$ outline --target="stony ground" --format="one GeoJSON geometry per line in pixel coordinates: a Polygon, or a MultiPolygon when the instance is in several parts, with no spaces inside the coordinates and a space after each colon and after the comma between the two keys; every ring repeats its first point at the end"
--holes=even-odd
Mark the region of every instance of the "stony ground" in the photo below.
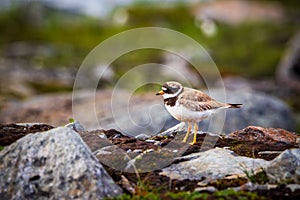
{"type": "MultiPolygon", "coordinates": [[[[124,184],[124,178],[127,179],[131,186],[136,186],[140,178],[141,182],[145,184],[148,190],[159,191],[162,195],[169,191],[176,192],[188,191],[193,192],[198,187],[197,183],[200,181],[195,181],[185,180],[181,181],[175,180],[171,180],[164,176],[158,175],[161,171],[159,170],[151,172],[139,174],[139,179],[135,173],[125,173],[114,170],[106,166],[106,169],[116,182],[127,192],[131,193],[130,188],[126,182],[124,184]]],[[[214,147],[229,147],[229,149],[234,151],[237,155],[255,158],[261,158],[267,160],[271,160],[280,154],[279,153],[269,154],[259,154],[259,152],[266,151],[276,151],[280,152],[287,149],[293,148],[297,148],[297,146],[288,144],[280,143],[266,144],[262,142],[248,141],[238,141],[233,139],[221,138],[220,137],[214,147]]],[[[115,139],[115,135],[120,133],[110,130],[112,131],[107,132],[108,139],[115,145],[125,150],[132,149],[130,150],[139,149],[150,149],[154,147],[153,143],[145,142],[123,136],[115,139]]],[[[258,194],[270,199],[277,198],[286,198],[287,196],[290,198],[296,197],[300,195],[300,191],[293,192],[283,186],[279,189],[263,190],[257,190],[258,194]]],[[[213,182],[206,187],[213,186],[219,190],[223,190],[227,188],[242,186],[249,181],[249,177],[243,177],[245,178],[231,179],[225,179],[213,182]]],[[[185,155],[201,151],[202,143],[206,135],[207,134],[198,135],[196,144],[189,147],[184,154],[185,155]]],[[[261,184],[267,183],[267,178],[263,172],[252,179],[261,184]]],[[[170,137],[157,137],[156,140],[161,140],[166,146],[174,138],[170,137]]],[[[214,194],[209,197],[214,199],[214,194]]]]}
{"type": "MultiPolygon", "coordinates": [[[[161,170],[157,170],[144,173],[137,173],[122,172],[114,169],[104,164],[105,169],[114,180],[130,197],[138,195],[144,196],[148,193],[154,193],[159,194],[160,198],[173,199],[180,198],[181,192],[194,192],[199,186],[198,181],[184,180],[172,180],[165,176],[160,175],[161,170]],[[179,195],[179,197],[170,196],[169,191],[179,195]]],[[[108,141],[126,152],[132,152],[131,156],[136,156],[138,152],[145,152],[150,149],[156,150],[169,144],[174,139],[174,135],[170,136],[156,136],[144,141],[122,135],[121,133],[112,129],[113,130],[98,130],[89,132],[85,131],[79,133],[91,149],[93,151],[108,141]],[[153,141],[159,142],[160,145],[155,144],[153,141]],[[101,139],[100,135],[104,136],[101,139]]],[[[261,158],[265,160],[271,160],[277,157],[281,151],[293,148],[299,148],[297,144],[272,140],[267,142],[249,141],[243,141],[225,137],[217,137],[214,147],[227,148],[233,151],[238,155],[254,158],[261,158]]],[[[209,183],[201,193],[206,193],[209,199],[216,199],[220,197],[209,188],[214,188],[218,190],[223,190],[229,188],[243,187],[249,180],[254,184],[264,184],[268,183],[268,179],[264,171],[254,175],[230,179],[226,178],[209,183]]],[[[17,124],[0,125],[0,146],[7,146],[27,134],[32,133],[46,131],[54,127],[44,124],[36,124],[32,126],[17,124]]],[[[250,198],[260,199],[262,198],[271,199],[292,199],[300,196],[300,190],[292,191],[283,184],[279,187],[269,189],[263,188],[258,188],[253,191],[256,196],[250,198]]],[[[197,143],[188,147],[182,156],[197,152],[203,151],[202,144],[207,134],[197,135],[197,143]]],[[[111,161],[111,156],[106,156],[101,155],[101,160],[106,159],[111,161]]],[[[183,137],[183,134],[176,133],[179,138],[183,137]]],[[[241,194],[240,195],[249,198],[249,194],[241,194]]],[[[230,199],[236,199],[233,195],[230,199]]],[[[143,156],[147,157],[147,152],[143,156]]]]}

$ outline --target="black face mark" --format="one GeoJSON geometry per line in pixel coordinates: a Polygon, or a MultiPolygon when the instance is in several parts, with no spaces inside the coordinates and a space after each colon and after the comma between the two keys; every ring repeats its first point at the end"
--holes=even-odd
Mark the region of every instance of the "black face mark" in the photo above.
{"type": "Polygon", "coordinates": [[[170,85],[164,84],[162,87],[163,92],[169,94],[173,94],[177,92],[180,88],[179,86],[175,85],[170,85]]]}
{"type": "Polygon", "coordinates": [[[170,98],[164,99],[164,104],[168,105],[172,107],[175,106],[176,102],[178,98],[179,97],[174,97],[170,98]]]}

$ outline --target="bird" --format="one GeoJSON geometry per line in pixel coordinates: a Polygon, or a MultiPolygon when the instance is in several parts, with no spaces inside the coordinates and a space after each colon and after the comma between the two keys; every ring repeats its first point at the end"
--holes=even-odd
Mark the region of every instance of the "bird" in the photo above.
{"type": "Polygon", "coordinates": [[[238,108],[242,107],[242,104],[236,104],[222,103],[217,101],[202,91],[187,87],[183,87],[181,83],[173,81],[168,81],[163,84],[160,91],[155,94],[158,95],[162,95],[164,100],[164,104],[167,110],[173,117],[179,121],[188,123],[187,131],[182,141],[186,143],[192,127],[192,122],[194,125],[194,134],[193,141],[189,144],[193,145],[196,144],[196,137],[198,130],[198,122],[208,117],[218,111],[222,109],[233,108],[238,108]]]}

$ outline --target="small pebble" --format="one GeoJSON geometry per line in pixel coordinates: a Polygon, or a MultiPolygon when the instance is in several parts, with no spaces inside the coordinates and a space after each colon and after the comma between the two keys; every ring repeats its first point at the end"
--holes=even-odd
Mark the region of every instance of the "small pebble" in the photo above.
{"type": "Polygon", "coordinates": [[[132,151],[133,150],[129,149],[125,152],[127,153],[131,153],[132,151]]]}
{"type": "Polygon", "coordinates": [[[135,139],[141,140],[145,140],[149,138],[151,136],[144,134],[140,134],[136,136],[135,135],[135,139]]]}
{"type": "Polygon", "coordinates": [[[99,137],[103,139],[107,139],[107,136],[103,133],[101,133],[97,135],[99,136],[99,137]]]}
{"type": "Polygon", "coordinates": [[[132,153],[140,153],[144,151],[141,149],[136,149],[132,151],[134,152],[132,153]]]}
{"type": "Polygon", "coordinates": [[[150,140],[145,140],[145,142],[154,143],[158,141],[154,140],[148,139],[150,140]]]}
{"type": "Polygon", "coordinates": [[[162,143],[160,141],[156,141],[154,144],[154,145],[159,146],[161,146],[162,143]]]}
{"type": "Polygon", "coordinates": [[[115,139],[122,137],[121,136],[121,134],[117,134],[112,138],[115,139]]]}
{"type": "Polygon", "coordinates": [[[218,190],[214,187],[212,186],[209,186],[205,187],[201,187],[195,188],[195,190],[193,191],[198,192],[208,192],[212,193],[217,191],[218,190]]]}

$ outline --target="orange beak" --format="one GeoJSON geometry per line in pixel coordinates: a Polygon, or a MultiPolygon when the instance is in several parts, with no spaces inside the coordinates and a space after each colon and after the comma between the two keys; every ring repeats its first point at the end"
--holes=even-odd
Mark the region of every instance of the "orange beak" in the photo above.
{"type": "Polygon", "coordinates": [[[155,94],[158,95],[163,95],[164,93],[162,90],[157,93],[155,94]]]}

